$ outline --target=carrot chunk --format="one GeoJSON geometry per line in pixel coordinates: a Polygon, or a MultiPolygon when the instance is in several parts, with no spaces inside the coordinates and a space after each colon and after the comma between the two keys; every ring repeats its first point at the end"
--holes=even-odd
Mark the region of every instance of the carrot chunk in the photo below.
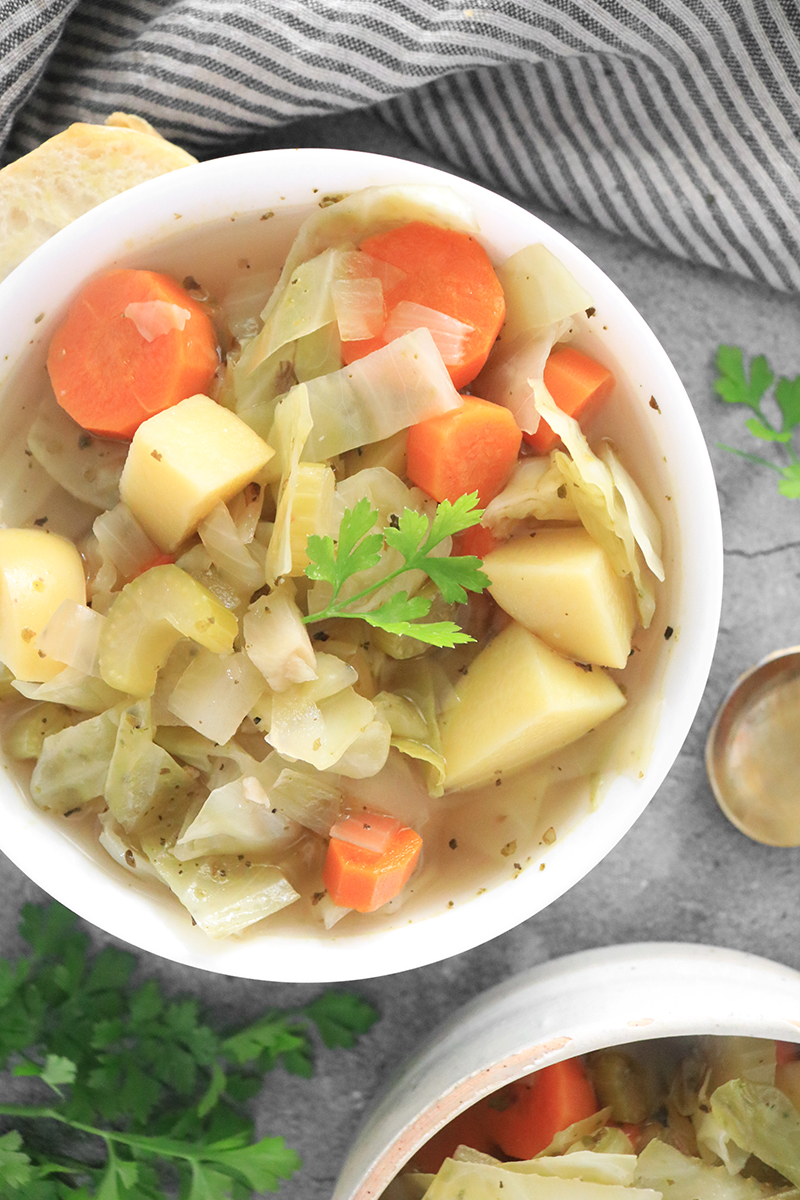
{"type": "Polygon", "coordinates": [[[493,550],[502,544],[492,533],[488,528],[482,525],[475,525],[454,536],[452,554],[459,556],[475,556],[483,559],[493,550]]]}
{"type": "MultiPolygon", "coordinates": [[[[544,383],[557,406],[564,412],[578,420],[590,407],[607,398],[614,386],[615,379],[608,369],[586,355],[570,346],[564,346],[553,351],[548,358],[543,372],[544,383]]],[[[559,439],[543,418],[535,433],[523,435],[526,441],[540,454],[547,454],[559,444],[559,439]]]]}
{"type": "Polygon", "coordinates": [[[150,271],[121,269],[108,272],[90,281],[73,301],[49,348],[47,367],[58,403],[86,430],[111,438],[131,438],[142,421],[190,396],[207,391],[219,363],[216,334],[207,313],[186,291],[170,277],[150,271]]]}
{"type": "Polygon", "coordinates": [[[598,1104],[593,1088],[580,1059],[569,1059],[546,1067],[510,1085],[494,1098],[496,1104],[487,1109],[486,1116],[489,1133],[507,1156],[522,1159],[532,1158],[548,1146],[558,1132],[596,1112],[598,1104]]]}
{"type": "MultiPolygon", "coordinates": [[[[464,387],[478,374],[487,358],[505,317],[505,303],[502,288],[486,253],[474,237],[461,231],[447,230],[424,222],[416,221],[390,231],[368,237],[359,248],[374,258],[387,262],[405,272],[405,277],[385,291],[385,305],[389,317],[398,302],[409,301],[447,315],[471,327],[458,362],[447,366],[456,390],[464,387]]],[[[342,344],[343,361],[349,363],[386,344],[381,336],[342,344]]]]}
{"type": "Polygon", "coordinates": [[[395,897],[403,888],[416,867],[422,847],[422,839],[414,830],[401,826],[392,836],[385,850],[381,852],[372,851],[335,837],[331,837],[323,869],[323,882],[334,904],[361,912],[372,912],[395,897]]]}
{"type": "Polygon", "coordinates": [[[447,499],[453,502],[462,494],[478,491],[479,505],[485,505],[504,487],[518,457],[522,435],[510,411],[500,406],[474,396],[464,396],[464,405],[409,427],[407,441],[407,474],[412,481],[439,502],[447,499]]]}

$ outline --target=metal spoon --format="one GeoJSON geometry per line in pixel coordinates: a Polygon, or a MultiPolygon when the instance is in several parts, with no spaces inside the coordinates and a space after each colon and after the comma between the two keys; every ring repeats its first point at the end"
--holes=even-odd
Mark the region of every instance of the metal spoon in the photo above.
{"type": "Polygon", "coordinates": [[[706,767],[710,783],[720,808],[733,824],[752,839],[771,846],[800,846],[800,645],[772,653],[742,675],[733,686],[718,711],[706,742],[706,767]]]}

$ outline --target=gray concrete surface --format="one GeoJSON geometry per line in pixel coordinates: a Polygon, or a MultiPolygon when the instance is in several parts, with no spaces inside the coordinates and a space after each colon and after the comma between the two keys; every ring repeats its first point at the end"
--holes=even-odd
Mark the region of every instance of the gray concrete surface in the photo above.
{"type": "MultiPolygon", "coordinates": [[[[765,353],[776,371],[793,375],[800,372],[799,301],[753,284],[658,255],[640,245],[547,213],[540,213],[594,259],[639,308],[670,355],[694,403],[710,449],[718,482],[724,525],[726,580],[721,629],[711,676],[698,716],[677,762],[649,808],[615,850],[571,892],[515,930],[474,951],[427,968],[354,986],[381,1009],[381,1021],[354,1052],[319,1052],[316,1077],[312,1083],[273,1073],[258,1104],[259,1131],[282,1134],[304,1157],[304,1170],[280,1192],[289,1200],[327,1200],[349,1142],[383,1082],[437,1022],[475,994],[518,970],[582,948],[645,940],[685,940],[751,950],[800,969],[799,905],[800,850],[773,850],[746,840],[719,813],[706,782],[703,758],[705,736],[719,701],[736,675],[768,651],[800,641],[797,580],[800,573],[800,503],[779,497],[774,476],[714,447],[720,441],[748,448],[742,413],[719,402],[712,393],[713,356],[719,342],[738,343],[750,354],[765,353]]],[[[170,992],[194,991],[224,1019],[253,1017],[266,1005],[294,1005],[317,994],[315,987],[265,984],[210,976],[142,955],[142,971],[157,975],[170,992]]],[[[370,115],[357,115],[298,125],[258,145],[337,145],[426,160],[370,115]]],[[[0,871],[0,954],[13,955],[20,948],[15,926],[21,902],[45,900],[44,894],[4,859],[0,871]]],[[[97,946],[109,939],[90,929],[97,946]]]]}

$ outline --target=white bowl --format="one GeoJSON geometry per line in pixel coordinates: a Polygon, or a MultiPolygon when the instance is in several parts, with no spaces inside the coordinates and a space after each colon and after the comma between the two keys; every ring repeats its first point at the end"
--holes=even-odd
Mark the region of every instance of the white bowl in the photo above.
{"type": "Polygon", "coordinates": [[[344,1163],[332,1200],[376,1200],[399,1170],[432,1135],[482,1097],[540,1067],[595,1050],[657,1038],[700,1035],[740,1035],[800,1042],[800,972],[739,951],[699,945],[648,943],[613,947],[577,953],[522,973],[476,998],[440,1027],[395,1077],[374,1107],[344,1163]]]}
{"type": "Polygon", "coordinates": [[[646,323],[611,281],[569,241],[520,207],[478,186],[412,162],[346,151],[305,149],[265,152],[211,161],[153,180],[94,209],[40,248],[0,286],[0,362],[6,375],[0,391],[4,428],[40,378],[47,347],[71,297],[88,276],[115,265],[149,266],[184,278],[203,259],[204,280],[224,279],[224,262],[245,244],[254,267],[287,246],[300,221],[326,193],[342,193],[373,184],[448,183],[475,208],[482,242],[496,262],[533,241],[543,241],[590,291],[597,311],[582,334],[585,345],[617,373],[617,395],[602,411],[603,432],[611,433],[657,511],[664,529],[667,582],[660,590],[656,621],[626,672],[626,683],[641,694],[638,730],[622,722],[623,735],[646,748],[632,773],[615,778],[602,803],[593,809],[586,787],[562,794],[557,820],[549,809],[531,824],[528,870],[515,871],[507,858],[494,878],[449,879],[397,914],[344,922],[329,934],[295,927],[281,915],[238,940],[215,944],[193,928],[170,896],[153,894],[114,865],[100,848],[67,833],[60,824],[36,810],[8,772],[0,778],[4,818],[0,830],[0,848],[39,885],[77,913],[132,944],[176,961],[231,975],[286,981],[332,981],[383,975],[423,965],[478,945],[537,913],[578,881],[614,847],[652,798],[680,750],[701,699],[715,644],[721,602],[722,550],[719,511],[710,462],[692,406],[671,363],[646,323]],[[547,846],[541,835],[557,824],[557,843],[547,846]],[[666,626],[676,631],[670,641],[663,639],[666,626]]]}

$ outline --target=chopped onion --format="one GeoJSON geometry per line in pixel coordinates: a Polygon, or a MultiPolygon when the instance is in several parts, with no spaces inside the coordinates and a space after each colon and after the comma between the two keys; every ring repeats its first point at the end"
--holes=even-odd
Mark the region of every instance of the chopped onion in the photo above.
{"type": "Polygon", "coordinates": [[[219,654],[202,649],[185,670],[168,701],[169,710],[206,737],[220,744],[230,740],[247,714],[265,690],[264,678],[246,655],[240,652],[229,654],[219,654]]]}
{"type": "Polygon", "coordinates": [[[348,277],[357,278],[373,277],[379,280],[385,293],[407,278],[407,273],[390,263],[372,256],[363,251],[357,251],[350,255],[348,261],[348,277]]]}
{"type": "Polygon", "coordinates": [[[411,425],[443,412],[460,407],[464,403],[456,391],[428,329],[418,329],[397,339],[341,370],[310,380],[306,385],[313,426],[302,456],[307,461],[323,461],[353,448],[381,440],[411,425]]]}
{"type": "Polygon", "coordinates": [[[112,509],[99,515],[94,521],[93,530],[104,556],[111,561],[125,579],[131,580],[161,556],[161,550],[148,536],[125,503],[121,501],[112,509]]]}
{"type": "Polygon", "coordinates": [[[82,604],[68,599],[61,603],[36,640],[37,648],[58,661],[76,669],[85,675],[99,677],[100,673],[97,666],[97,655],[99,640],[105,617],[82,604]]]}
{"type": "Polygon", "coordinates": [[[373,277],[336,280],[332,285],[332,295],[335,314],[342,342],[368,339],[379,335],[384,325],[385,311],[381,281],[373,277]]]}
{"type": "Polygon", "coordinates": [[[283,812],[307,828],[323,836],[327,835],[340,810],[343,800],[341,789],[337,785],[338,775],[331,775],[329,779],[305,764],[298,763],[295,767],[287,767],[282,770],[269,794],[273,804],[283,812]]]}
{"type": "Polygon", "coordinates": [[[211,560],[223,576],[235,589],[248,597],[264,585],[264,574],[242,540],[232,517],[226,505],[220,500],[198,526],[198,533],[211,560]]]}
{"type": "Polygon", "coordinates": [[[373,704],[349,687],[316,704],[301,696],[302,688],[294,689],[291,695],[277,694],[273,699],[271,728],[266,740],[285,758],[304,761],[322,771],[337,764],[344,754],[371,725],[376,713],[373,704]]]}
{"type": "Polygon", "coordinates": [[[368,778],[379,773],[386,763],[391,744],[391,729],[388,722],[382,714],[375,710],[375,716],[348,747],[337,761],[336,771],[349,779],[357,779],[368,778]]]}
{"type": "Polygon", "coordinates": [[[414,302],[404,300],[399,302],[390,313],[383,331],[383,338],[388,343],[411,331],[421,328],[428,329],[445,365],[456,365],[462,363],[469,334],[474,333],[474,327],[442,312],[414,302]]]}
{"type": "Polygon", "coordinates": [[[393,837],[401,827],[400,823],[396,818],[368,812],[350,815],[339,821],[331,827],[330,836],[374,853],[381,854],[387,849],[393,837]]]}
{"type": "Polygon", "coordinates": [[[132,321],[140,335],[149,343],[173,330],[183,331],[187,321],[191,319],[191,311],[169,302],[160,300],[129,303],[122,315],[132,321]]]}
{"type": "Polygon", "coordinates": [[[326,931],[331,929],[344,917],[354,910],[335,905],[326,891],[313,901],[315,905],[315,913],[319,916],[326,931]]]}

